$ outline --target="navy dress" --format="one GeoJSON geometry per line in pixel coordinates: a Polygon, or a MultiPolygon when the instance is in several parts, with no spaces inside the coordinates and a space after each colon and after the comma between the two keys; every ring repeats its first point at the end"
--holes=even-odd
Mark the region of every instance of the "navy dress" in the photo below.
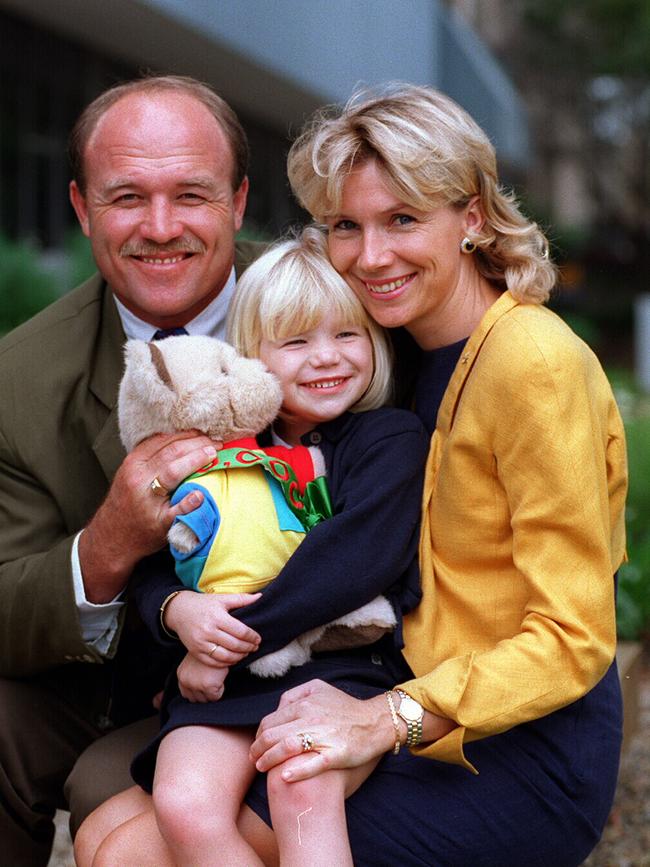
{"type": "MultiPolygon", "coordinates": [[[[611,806],[617,779],[622,732],[622,714],[619,682],[615,662],[601,681],[582,699],[545,717],[521,725],[499,735],[466,744],[463,752],[479,771],[478,777],[462,767],[414,756],[407,750],[384,756],[373,773],[346,802],[347,822],[355,867],[578,867],[597,843],[611,806]]],[[[442,396],[464,345],[463,341],[452,346],[420,354],[418,361],[420,375],[415,387],[416,411],[432,432],[442,396]]],[[[264,778],[258,775],[246,798],[248,805],[270,825],[264,778]]],[[[405,680],[413,676],[406,669],[405,680]]]]}
{"type": "MultiPolygon", "coordinates": [[[[401,615],[417,605],[420,595],[417,555],[423,475],[429,438],[417,416],[404,410],[386,408],[358,414],[347,414],[312,431],[303,439],[305,445],[318,444],[324,455],[334,516],[311,530],[276,579],[264,590],[261,600],[238,611],[238,616],[262,636],[261,648],[229,672],[221,701],[195,704],[181,697],[175,676],[169,678],[164,695],[159,735],[132,761],[132,776],[146,790],[150,792],[158,747],[166,732],[184,725],[254,726],[277,706],[285,690],[315,678],[323,679],[359,698],[371,697],[390,688],[407,673],[400,651],[402,646],[401,615]],[[281,648],[299,634],[330,621],[368,602],[383,593],[393,605],[399,625],[395,632],[372,645],[351,650],[313,654],[313,660],[279,678],[260,678],[251,674],[246,666],[257,657],[281,648]]],[[[172,643],[159,627],[160,602],[180,585],[170,569],[150,568],[148,575],[140,574],[135,597],[144,620],[163,646],[172,643]]]]}

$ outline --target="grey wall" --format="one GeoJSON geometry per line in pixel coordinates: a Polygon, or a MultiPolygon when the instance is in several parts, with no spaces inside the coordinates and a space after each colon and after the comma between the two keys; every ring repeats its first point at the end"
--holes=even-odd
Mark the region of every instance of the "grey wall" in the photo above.
{"type": "Polygon", "coordinates": [[[527,162],[526,119],[517,94],[491,54],[466,25],[437,0],[109,0],[0,0],[0,5],[129,64],[184,72],[208,80],[239,110],[285,134],[296,128],[320,104],[345,100],[356,85],[398,79],[441,87],[469,109],[486,127],[502,157],[514,166],[527,162]]]}

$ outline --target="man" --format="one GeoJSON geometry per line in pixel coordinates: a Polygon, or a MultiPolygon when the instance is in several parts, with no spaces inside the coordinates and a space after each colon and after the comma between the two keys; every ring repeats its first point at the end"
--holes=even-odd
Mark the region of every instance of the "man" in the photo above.
{"type": "MultiPolygon", "coordinates": [[[[115,405],[122,369],[121,350],[126,337],[158,339],[160,330],[183,327],[190,333],[221,335],[236,276],[258,251],[234,240],[243,218],[248,188],[246,138],[234,113],[213,91],[192,79],[153,76],[113,88],[99,97],[84,111],[71,136],[71,201],[92,249],[100,273],[0,341],[0,754],[0,861],[14,866],[47,864],[51,846],[54,809],[70,805],[75,823],[102,798],[128,783],[128,759],[153,724],[151,702],[169,662],[150,649],[136,615],[125,603],[124,592],[137,562],[162,548],[173,517],[198,505],[191,496],[172,509],[165,493],[214,455],[214,444],[202,435],[159,436],[141,444],[126,458],[118,438],[115,405]],[[63,785],[85,747],[96,742],[69,779],[65,799],[63,785]]],[[[256,633],[241,625],[241,640],[249,650],[256,646],[256,633]]],[[[232,608],[246,600],[233,596],[232,608]]]]}

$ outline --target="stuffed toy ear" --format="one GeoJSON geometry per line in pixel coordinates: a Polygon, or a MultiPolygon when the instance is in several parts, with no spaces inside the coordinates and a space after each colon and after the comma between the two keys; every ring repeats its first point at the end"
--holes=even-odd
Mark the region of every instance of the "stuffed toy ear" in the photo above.
{"type": "Polygon", "coordinates": [[[125,346],[125,371],[118,394],[118,422],[120,437],[127,451],[131,451],[139,442],[155,433],[163,433],[172,432],[171,414],[175,398],[175,393],[158,347],[154,347],[154,355],[151,351],[152,346],[143,340],[129,340],[125,346]]]}
{"type": "Polygon", "coordinates": [[[228,380],[230,388],[230,397],[234,420],[238,435],[256,434],[268,427],[278,414],[282,401],[282,390],[279,382],[260,360],[235,356],[228,367],[228,380]]]}

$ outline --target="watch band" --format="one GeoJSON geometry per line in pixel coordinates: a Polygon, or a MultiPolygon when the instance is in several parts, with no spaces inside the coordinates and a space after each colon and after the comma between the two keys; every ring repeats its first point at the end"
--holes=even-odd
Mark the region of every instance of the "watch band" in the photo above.
{"type": "Polygon", "coordinates": [[[406,745],[409,747],[416,746],[421,743],[423,735],[423,724],[424,710],[421,705],[401,690],[397,689],[394,691],[399,695],[401,700],[400,707],[397,711],[398,715],[405,721],[407,728],[407,732],[406,745]],[[419,710],[419,714],[415,716],[408,715],[402,712],[402,707],[405,702],[415,705],[419,710]]]}

